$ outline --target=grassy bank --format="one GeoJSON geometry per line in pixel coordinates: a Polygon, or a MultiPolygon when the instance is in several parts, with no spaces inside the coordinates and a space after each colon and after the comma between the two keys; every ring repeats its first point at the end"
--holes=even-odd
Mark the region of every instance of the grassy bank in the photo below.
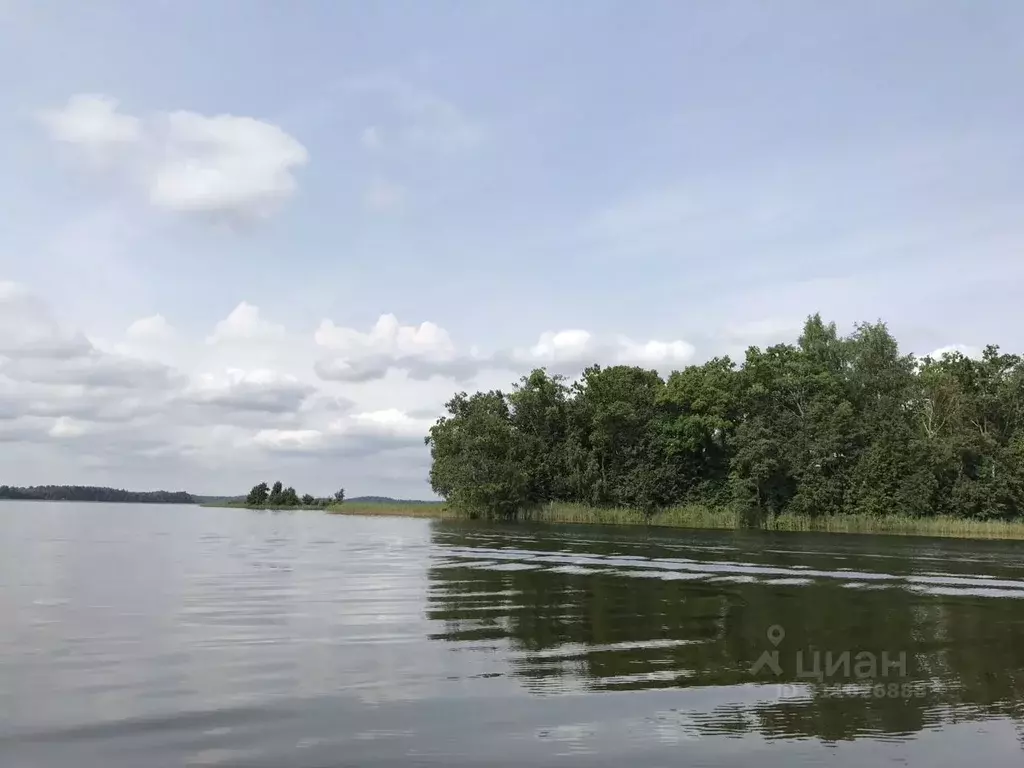
{"type": "Polygon", "coordinates": [[[342,514],[368,516],[395,516],[437,519],[461,519],[465,516],[455,512],[442,503],[421,502],[346,502],[339,506],[332,506],[328,511],[334,514],[342,514]]]}
{"type": "MultiPolygon", "coordinates": [[[[897,515],[882,517],[847,515],[819,518],[790,515],[783,515],[765,521],[759,528],[778,531],[893,534],[986,539],[1024,539],[1024,521],[980,521],[950,517],[916,518],[897,515]]],[[[637,510],[623,509],[602,509],[572,504],[551,504],[522,517],[526,521],[559,524],[642,525],[657,527],[720,529],[736,529],[744,527],[740,515],[731,510],[694,506],[679,507],[661,511],[649,517],[637,510]]],[[[346,504],[328,510],[338,514],[415,517],[441,519],[460,519],[466,517],[441,504],[346,504]]]]}
{"type": "Polygon", "coordinates": [[[262,510],[298,510],[326,512],[332,514],[343,514],[367,516],[390,516],[421,517],[437,519],[457,519],[461,516],[449,510],[441,503],[425,502],[395,502],[347,501],[340,504],[277,507],[268,505],[250,505],[242,501],[206,502],[202,507],[262,510]]]}

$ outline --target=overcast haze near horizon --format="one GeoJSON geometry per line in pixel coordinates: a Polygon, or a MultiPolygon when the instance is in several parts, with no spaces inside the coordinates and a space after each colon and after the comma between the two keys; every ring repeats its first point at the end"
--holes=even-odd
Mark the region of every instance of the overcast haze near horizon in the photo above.
{"type": "Polygon", "coordinates": [[[5,484],[70,483],[231,494],[278,478],[302,491],[431,498],[424,434],[454,391],[505,386],[537,364],[572,375],[590,363],[634,362],[665,372],[721,353],[741,358],[746,346],[794,340],[805,315],[818,311],[848,332],[855,321],[885,319],[908,353],[996,344],[1024,351],[1022,150],[1024,5],[1002,2],[388,2],[31,2],[0,0],[0,160],[0,464],[5,484]]]}

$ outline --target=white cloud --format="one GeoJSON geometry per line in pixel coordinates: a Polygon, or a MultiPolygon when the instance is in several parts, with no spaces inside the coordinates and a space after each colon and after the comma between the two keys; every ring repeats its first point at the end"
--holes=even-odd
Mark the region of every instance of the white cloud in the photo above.
{"type": "Polygon", "coordinates": [[[953,344],[941,347],[931,352],[928,356],[936,360],[941,360],[945,354],[960,353],[966,357],[978,360],[982,359],[983,350],[974,346],[959,344],[953,344]]]}
{"type": "MultiPolygon", "coordinates": [[[[45,302],[18,284],[0,282],[0,461],[19,483],[84,482],[139,487],[186,487],[197,492],[241,492],[265,476],[268,466],[278,467],[287,482],[305,491],[325,493],[339,484],[358,489],[360,478],[386,478],[391,488],[362,487],[362,491],[426,497],[423,438],[429,423],[398,408],[436,411],[451,389],[451,383],[425,384],[387,374],[368,385],[321,381],[312,371],[318,347],[311,334],[296,336],[262,318],[257,307],[243,301],[205,340],[174,333],[173,345],[164,344],[173,328],[163,315],[151,315],[131,324],[122,336],[96,345],[80,332],[61,327],[45,302]],[[141,355],[155,345],[167,352],[169,364],[152,362],[141,355]],[[269,365],[230,365],[236,359],[271,361],[269,365]]],[[[386,318],[367,333],[347,332],[328,322],[321,327],[327,341],[345,349],[454,350],[445,333],[430,323],[407,329],[386,318]]]]}
{"type": "Polygon", "coordinates": [[[283,451],[306,450],[314,449],[322,445],[324,441],[324,436],[319,430],[307,429],[288,430],[280,429],[265,429],[260,431],[253,437],[253,441],[256,445],[276,451],[283,451]]]}
{"type": "Polygon", "coordinates": [[[86,431],[86,427],[83,423],[66,416],[61,416],[55,420],[48,432],[51,437],[62,438],[82,436],[86,431]]]}
{"type": "Polygon", "coordinates": [[[63,108],[40,111],[39,119],[54,140],[70,144],[80,145],[88,149],[113,148],[119,145],[139,143],[143,138],[143,127],[140,118],[118,112],[118,100],[102,95],[79,94],[71,97],[63,108]]]}
{"type": "Polygon", "coordinates": [[[91,158],[117,165],[156,208],[168,211],[246,219],[267,217],[298,190],[295,172],[309,161],[306,147],[279,127],[251,117],[228,115],[207,116],[187,111],[161,113],[143,118],[118,112],[118,101],[106,96],[84,94],[71,97],[63,108],[42,111],[38,118],[52,139],[76,147],[91,158]]]}
{"type": "Polygon", "coordinates": [[[12,356],[0,368],[1,373],[13,379],[37,384],[76,385],[124,389],[131,389],[139,387],[164,388],[172,386],[174,382],[174,373],[164,365],[129,357],[106,353],[91,347],[85,350],[61,350],[62,354],[56,354],[53,348],[45,347],[45,354],[23,353],[12,356]]]}
{"type": "Polygon", "coordinates": [[[495,361],[520,370],[525,366],[547,368],[549,372],[572,376],[577,375],[586,367],[593,364],[612,365],[635,365],[652,368],[664,373],[692,362],[696,350],[692,344],[681,340],[636,342],[624,336],[609,338],[599,338],[582,329],[543,332],[534,346],[499,353],[493,357],[495,361]]]}
{"type": "Polygon", "coordinates": [[[125,332],[128,339],[141,342],[152,341],[168,341],[176,338],[176,332],[163,315],[157,314],[134,321],[125,332]]]}
{"type": "Polygon", "coordinates": [[[62,356],[89,351],[89,342],[80,334],[68,333],[60,328],[46,304],[22,286],[12,282],[0,282],[0,355],[12,358],[62,356]]]}
{"type": "Polygon", "coordinates": [[[533,345],[487,353],[456,342],[444,328],[430,321],[406,325],[387,313],[366,329],[347,328],[325,318],[312,332],[294,332],[264,318],[256,305],[242,301],[207,334],[186,334],[160,313],[137,319],[119,337],[100,342],[58,323],[46,303],[20,285],[0,282],[0,460],[20,482],[82,482],[140,486],[144,481],[202,492],[242,492],[266,477],[269,467],[302,492],[325,493],[341,484],[359,492],[429,497],[425,481],[428,456],[422,440],[454,391],[501,387],[537,365],[575,376],[588,364],[636,363],[661,369],[676,367],[692,357],[692,347],[685,341],[633,341],[624,337],[601,337],[581,329],[542,333],[533,345]],[[362,486],[358,483],[387,482],[389,487],[362,486]]]}
{"type": "Polygon", "coordinates": [[[619,339],[619,361],[625,364],[648,365],[663,370],[664,366],[675,367],[687,364],[692,361],[696,351],[693,345],[685,341],[679,340],[667,342],[653,340],[647,342],[637,343],[623,337],[619,339]]]}
{"type": "Polygon", "coordinates": [[[546,361],[551,362],[556,362],[567,359],[577,359],[581,356],[586,354],[592,343],[591,333],[581,330],[566,330],[557,332],[543,332],[536,344],[530,348],[527,354],[522,355],[522,359],[538,362],[546,361]]]}
{"type": "Polygon", "coordinates": [[[403,326],[393,314],[385,314],[380,317],[375,325],[367,332],[337,326],[330,320],[323,320],[314,335],[315,342],[329,353],[316,362],[317,375],[326,380],[360,382],[382,378],[391,369],[403,370],[412,378],[421,380],[435,376],[443,376],[463,380],[470,378],[477,372],[484,361],[461,353],[455,346],[446,330],[429,321],[416,326],[403,326]]]}
{"type": "Polygon", "coordinates": [[[380,353],[399,356],[414,355],[427,355],[450,356],[455,355],[455,347],[447,331],[427,320],[418,326],[402,326],[394,314],[383,314],[367,333],[338,326],[328,319],[324,319],[316,331],[314,337],[317,344],[340,352],[359,353],[380,353]]]}
{"type": "Polygon", "coordinates": [[[355,431],[374,433],[384,432],[391,435],[421,438],[425,435],[434,422],[434,419],[417,418],[413,416],[395,408],[355,414],[350,419],[355,431]]]}
{"type": "Polygon", "coordinates": [[[175,112],[166,116],[162,146],[164,156],[153,172],[150,181],[150,200],[156,206],[176,211],[203,211],[266,215],[273,212],[278,203],[292,195],[298,189],[293,171],[307,162],[308,154],[302,144],[278,127],[252,118],[227,115],[208,117],[189,112],[175,112]]]}
{"type": "Polygon", "coordinates": [[[61,328],[44,302],[17,284],[4,283],[0,285],[0,373],[13,381],[50,385],[85,385],[112,388],[129,388],[140,385],[159,387],[171,385],[172,373],[165,366],[102,351],[94,346],[84,335],[61,328]]]}
{"type": "Polygon", "coordinates": [[[325,319],[315,333],[315,342],[331,354],[318,360],[314,368],[322,380],[364,382],[381,379],[391,370],[403,371],[413,381],[441,377],[467,382],[486,370],[509,370],[520,373],[536,367],[544,367],[553,373],[575,375],[591,364],[618,364],[647,366],[665,372],[690,362],[696,353],[693,345],[683,340],[636,342],[626,337],[599,338],[584,330],[576,329],[543,332],[533,346],[481,354],[476,349],[462,350],[456,347],[447,331],[433,323],[425,322],[417,326],[402,326],[395,315],[382,315],[368,333],[337,326],[325,319]]]}
{"type": "Polygon", "coordinates": [[[281,326],[268,321],[262,318],[258,307],[242,301],[236,307],[225,319],[218,322],[213,332],[207,339],[207,344],[215,344],[231,341],[254,341],[280,339],[285,336],[285,329],[281,326]]]}
{"type": "Polygon", "coordinates": [[[246,371],[238,369],[229,369],[222,374],[202,373],[194,377],[184,391],[183,397],[191,403],[241,411],[256,411],[268,413],[294,413],[301,408],[306,398],[313,394],[315,388],[299,381],[295,376],[271,370],[261,369],[246,371]]]}

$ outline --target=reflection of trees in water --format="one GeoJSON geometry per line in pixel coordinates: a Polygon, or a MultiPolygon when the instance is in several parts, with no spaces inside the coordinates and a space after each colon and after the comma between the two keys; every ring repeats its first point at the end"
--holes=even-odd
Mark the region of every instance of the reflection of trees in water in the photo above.
{"type": "MultiPolygon", "coordinates": [[[[1024,616],[1018,600],[920,595],[901,589],[851,589],[827,581],[797,586],[679,580],[601,572],[567,573],[543,567],[527,570],[501,570],[441,563],[430,570],[431,592],[428,617],[444,624],[438,639],[495,647],[495,641],[508,641],[511,672],[531,690],[551,692],[574,686],[592,690],[670,688],[767,684],[756,694],[737,688],[737,698],[765,700],[719,708],[698,718],[700,728],[719,733],[756,731],[768,736],[811,736],[831,740],[849,739],[861,734],[911,734],[936,723],[1019,716],[1024,694],[1024,616]],[[863,682],[916,686],[913,695],[835,694],[835,684],[858,684],[857,679],[831,679],[831,688],[799,675],[797,651],[855,655],[861,651],[894,659],[906,651],[906,677],[889,676],[863,682]],[[787,634],[778,647],[781,675],[752,675],[751,668],[764,651],[773,650],[765,635],[770,625],[781,625],[787,634]],[[777,700],[775,684],[810,685],[809,695],[777,700]]],[[[474,539],[452,541],[449,533],[444,543],[473,547],[474,539]]]]}

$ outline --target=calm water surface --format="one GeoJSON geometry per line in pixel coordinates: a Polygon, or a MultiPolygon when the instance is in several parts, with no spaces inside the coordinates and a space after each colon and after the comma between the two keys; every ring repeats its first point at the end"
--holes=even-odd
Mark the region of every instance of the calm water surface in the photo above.
{"type": "Polygon", "coordinates": [[[882,537],[524,527],[185,507],[3,502],[0,506],[0,764],[6,768],[149,768],[197,765],[299,767],[432,765],[671,766],[1021,766],[1024,762],[1024,549],[1021,544],[882,537]]]}

